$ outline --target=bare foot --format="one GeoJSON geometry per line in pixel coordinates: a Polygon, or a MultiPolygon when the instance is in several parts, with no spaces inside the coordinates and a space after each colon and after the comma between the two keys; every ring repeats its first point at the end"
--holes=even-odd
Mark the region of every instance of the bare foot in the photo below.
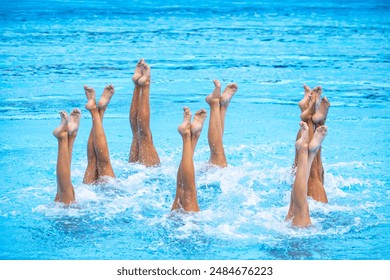
{"type": "Polygon", "coordinates": [[[221,97],[221,86],[219,81],[217,80],[213,80],[214,85],[215,87],[212,93],[207,96],[206,99],[205,99],[208,104],[210,104],[214,101],[219,101],[221,97]]]}
{"type": "Polygon", "coordinates": [[[75,108],[71,113],[69,118],[68,127],[68,134],[69,136],[73,136],[77,135],[78,130],[80,121],[81,113],[81,111],[77,108],[75,108]]]}
{"type": "Polygon", "coordinates": [[[66,111],[60,111],[59,113],[61,116],[61,124],[53,131],[53,135],[58,139],[62,138],[68,135],[68,115],[66,111]]]}
{"type": "Polygon", "coordinates": [[[311,96],[311,91],[310,87],[305,84],[303,85],[304,89],[304,96],[302,100],[298,102],[298,105],[302,112],[307,109],[309,105],[309,101],[311,96]]]}
{"type": "Polygon", "coordinates": [[[325,123],[330,105],[330,103],[327,98],[328,97],[323,97],[320,104],[318,109],[316,112],[312,117],[313,123],[322,125],[325,123]]]}
{"type": "Polygon", "coordinates": [[[195,114],[193,122],[191,124],[191,132],[194,137],[199,136],[203,127],[204,122],[207,116],[207,113],[205,109],[200,109],[202,110],[198,110],[195,114]]]}
{"type": "Polygon", "coordinates": [[[231,99],[236,92],[237,92],[238,88],[237,84],[233,83],[232,83],[227,86],[226,87],[221,96],[220,101],[221,106],[227,107],[229,104],[231,99]]]}
{"type": "Polygon", "coordinates": [[[138,80],[141,78],[142,74],[142,64],[144,63],[144,59],[142,58],[137,64],[132,79],[135,85],[136,83],[137,85],[138,80]]]}
{"type": "Polygon", "coordinates": [[[313,94],[312,94],[309,100],[309,105],[306,110],[305,110],[302,112],[300,117],[302,121],[306,122],[314,115],[316,107],[316,100],[317,96],[313,94]]]}
{"type": "Polygon", "coordinates": [[[178,130],[178,132],[182,135],[183,139],[185,137],[190,139],[191,137],[191,129],[190,131],[191,125],[191,113],[188,107],[183,107],[183,112],[184,110],[183,117],[183,123],[179,125],[178,130]]]}
{"type": "Polygon", "coordinates": [[[84,88],[87,99],[88,100],[85,106],[85,108],[89,111],[93,109],[96,109],[96,102],[95,95],[95,91],[94,89],[89,87],[85,85],[84,88]]]}
{"type": "Polygon", "coordinates": [[[101,97],[99,101],[98,102],[98,107],[102,109],[104,109],[106,108],[115,92],[114,87],[111,83],[110,85],[109,85],[105,87],[101,97]]]}
{"type": "Polygon", "coordinates": [[[318,150],[321,146],[324,139],[327,134],[327,126],[321,126],[316,129],[312,139],[309,144],[309,151],[313,153],[313,152],[317,152],[318,150]]]}
{"type": "Polygon", "coordinates": [[[148,64],[147,65],[145,61],[143,61],[141,65],[142,67],[142,75],[138,80],[138,85],[142,87],[150,84],[150,79],[151,75],[150,72],[150,68],[148,64]]]}
{"type": "Polygon", "coordinates": [[[312,95],[315,95],[316,97],[316,102],[315,111],[317,111],[319,107],[321,101],[322,87],[320,86],[315,87],[312,91],[312,95]]]}
{"type": "Polygon", "coordinates": [[[296,141],[295,146],[298,151],[304,148],[306,148],[307,150],[309,139],[309,131],[308,126],[306,122],[301,121],[300,124],[300,133],[301,137],[296,141]]]}

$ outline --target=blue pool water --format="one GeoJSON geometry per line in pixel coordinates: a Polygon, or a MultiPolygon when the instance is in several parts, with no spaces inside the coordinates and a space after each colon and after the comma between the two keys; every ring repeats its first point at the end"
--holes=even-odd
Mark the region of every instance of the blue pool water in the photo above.
{"type": "Polygon", "coordinates": [[[0,259],[390,259],[390,170],[389,166],[390,82],[390,4],[386,1],[361,0],[343,1],[254,1],[229,3],[225,1],[58,1],[3,1],[0,7],[0,171],[0,259]],[[302,98],[302,83],[312,86],[321,85],[332,104],[327,122],[329,133],[323,145],[323,159],[328,205],[309,200],[313,226],[307,229],[295,229],[283,220],[288,208],[294,145],[299,119],[299,109],[296,104],[302,98]],[[208,168],[207,123],[204,128],[195,156],[196,178],[201,212],[196,214],[169,214],[175,191],[176,175],[181,153],[181,139],[176,129],[182,118],[182,106],[187,105],[194,111],[206,106],[203,98],[212,90],[215,77],[224,85],[234,80],[240,87],[228,110],[224,140],[229,167],[223,170],[208,168]],[[127,162],[131,138],[128,116],[132,87],[131,77],[136,61],[143,56],[152,66],[151,104],[153,137],[162,162],[161,167],[148,169],[127,162]],[[105,186],[92,186],[81,184],[86,164],[86,143],[91,124],[90,116],[85,109],[84,84],[92,86],[99,92],[109,83],[115,84],[116,92],[105,116],[105,127],[113,166],[118,178],[105,186]],[[58,110],[69,110],[80,107],[83,115],[73,154],[72,177],[78,203],[74,207],[63,208],[55,204],[57,143],[51,132],[59,123],[58,110]]]}

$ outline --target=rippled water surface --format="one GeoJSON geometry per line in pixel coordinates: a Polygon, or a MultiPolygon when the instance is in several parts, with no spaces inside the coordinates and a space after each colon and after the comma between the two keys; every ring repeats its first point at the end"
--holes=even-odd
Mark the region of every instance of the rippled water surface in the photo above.
{"type": "Polygon", "coordinates": [[[252,1],[248,2],[208,1],[58,1],[8,1],[0,6],[0,171],[0,259],[390,259],[390,174],[389,163],[390,85],[389,81],[390,45],[390,4],[386,1],[310,1],[304,4],[293,1],[252,1]],[[327,122],[329,133],[323,145],[323,159],[328,205],[309,200],[313,226],[302,230],[293,228],[283,220],[288,208],[294,145],[300,113],[296,104],[303,96],[302,83],[322,86],[331,106],[327,122]],[[223,170],[208,167],[207,123],[202,133],[195,156],[196,178],[201,212],[196,214],[169,213],[175,191],[176,175],[181,153],[181,139],[176,129],[182,118],[182,107],[186,105],[193,111],[205,107],[204,97],[212,90],[215,77],[225,84],[234,81],[240,88],[230,105],[226,122],[224,141],[229,167],[223,170]],[[128,115],[132,89],[131,77],[135,63],[143,56],[152,66],[151,105],[151,123],[154,141],[162,162],[160,167],[147,169],[127,162],[131,138],[128,115]],[[90,116],[85,109],[84,84],[92,86],[99,92],[109,83],[114,84],[116,92],[106,113],[104,123],[114,170],[118,178],[105,186],[92,186],[81,184],[87,162],[86,143],[91,126],[90,116]],[[73,154],[72,177],[78,203],[69,209],[55,204],[57,143],[51,132],[59,123],[58,110],[69,110],[80,107],[83,115],[73,154]]]}

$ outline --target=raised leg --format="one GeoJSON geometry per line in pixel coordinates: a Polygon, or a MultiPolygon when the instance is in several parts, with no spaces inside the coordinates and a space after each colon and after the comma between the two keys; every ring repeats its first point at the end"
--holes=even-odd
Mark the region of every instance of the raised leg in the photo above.
{"type": "MultiPolygon", "coordinates": [[[[316,128],[324,125],[326,120],[330,104],[327,98],[325,97],[321,99],[322,91],[322,87],[318,86],[311,90],[308,86],[304,85],[304,97],[298,104],[301,110],[301,120],[308,123],[309,131],[309,140],[313,139],[314,132],[316,128]]],[[[324,172],[321,159],[321,147],[315,157],[311,160],[307,195],[318,201],[326,203],[328,202],[324,186],[324,172]]],[[[297,167],[298,151],[296,151],[294,162],[294,167],[297,167]]],[[[297,135],[297,141],[300,137],[300,131],[297,135]]]]}
{"type": "Polygon", "coordinates": [[[68,150],[70,162],[70,166],[71,165],[72,159],[72,155],[74,142],[76,138],[79,126],[81,114],[81,111],[77,108],[75,108],[71,113],[69,118],[68,127],[68,150]]]}
{"type": "MultiPolygon", "coordinates": [[[[312,121],[312,116],[314,115],[316,106],[317,95],[314,95],[311,91],[310,93],[308,92],[309,88],[305,84],[304,86],[305,90],[305,94],[304,99],[301,100],[298,105],[301,109],[301,113],[300,117],[303,122],[307,123],[309,130],[309,140],[311,139],[314,133],[314,125],[312,121]]],[[[297,167],[298,153],[297,148],[295,154],[294,165],[292,166],[297,167]]],[[[300,132],[301,134],[301,130],[299,130],[297,134],[297,136],[296,140],[297,140],[301,137],[300,132]]]]}
{"type": "Polygon", "coordinates": [[[142,77],[138,79],[138,83],[141,88],[141,95],[140,106],[137,119],[138,123],[139,150],[139,162],[144,165],[149,167],[158,165],[160,161],[159,157],[153,143],[152,134],[150,128],[150,68],[144,61],[142,64],[142,77]]]}
{"type": "Polygon", "coordinates": [[[317,126],[321,126],[325,124],[328,113],[329,107],[330,107],[330,103],[326,96],[321,99],[321,101],[318,109],[312,117],[313,123],[317,126]]]}
{"type": "MultiPolygon", "coordinates": [[[[180,200],[183,195],[184,184],[183,180],[182,167],[181,169],[182,164],[182,160],[181,159],[179,166],[177,174],[177,180],[176,193],[175,197],[171,210],[182,208],[181,201],[182,200],[180,200]]],[[[187,126],[191,126],[191,113],[188,107],[184,107],[183,110],[183,123],[179,126],[178,130],[180,134],[180,130],[186,130],[187,126]]],[[[191,148],[192,146],[192,140],[191,131],[190,133],[191,143],[191,148]]],[[[182,158],[183,156],[183,150],[182,152],[182,158]]],[[[194,151],[194,147],[192,150],[194,151]]]]}
{"type": "Polygon", "coordinates": [[[183,182],[181,168],[181,162],[180,162],[177,174],[177,178],[176,182],[177,182],[176,188],[176,192],[174,201],[171,208],[171,211],[181,208],[180,199],[182,195],[183,189],[183,182]]]}
{"type": "MultiPolygon", "coordinates": [[[[84,176],[83,182],[86,184],[92,184],[96,182],[100,176],[99,171],[96,152],[95,150],[95,146],[93,132],[93,128],[92,126],[89,136],[87,144],[87,154],[88,164],[84,176]]],[[[98,103],[98,112],[102,123],[103,121],[104,115],[107,107],[114,93],[114,88],[111,84],[105,87],[101,97],[98,103]]],[[[95,99],[95,91],[91,88],[86,92],[88,100],[91,99],[95,99]]]]}
{"type": "Polygon", "coordinates": [[[93,134],[93,139],[95,151],[96,154],[99,179],[103,176],[107,176],[110,177],[115,178],[115,175],[111,165],[109,154],[108,146],[106,138],[102,124],[102,120],[100,116],[99,111],[96,105],[95,95],[93,89],[85,86],[85,90],[88,101],[85,107],[91,114],[92,118],[93,134]]]}
{"type": "Polygon", "coordinates": [[[210,162],[214,165],[222,167],[226,167],[227,165],[222,139],[222,125],[220,109],[221,88],[220,84],[218,80],[214,80],[215,87],[212,93],[206,97],[206,101],[210,107],[210,117],[208,135],[208,141],[210,149],[210,162]]]}
{"type": "MultiPolygon", "coordinates": [[[[313,103],[311,103],[311,107],[312,106],[309,110],[309,111],[310,112],[306,111],[309,107],[309,101],[311,100],[312,94],[310,87],[305,84],[303,85],[304,91],[304,97],[298,103],[298,105],[301,110],[301,120],[307,122],[309,117],[310,113],[313,114],[313,109],[315,109],[315,107],[313,103]],[[305,114],[302,115],[303,112],[307,112],[309,114],[305,115],[305,114]]],[[[294,169],[297,165],[298,154],[296,150],[295,155],[295,157],[293,167],[294,169]]],[[[297,134],[296,141],[300,138],[300,129],[297,134]]]]}
{"type": "Polygon", "coordinates": [[[186,211],[197,212],[199,211],[199,207],[197,201],[197,196],[195,180],[195,170],[193,160],[194,148],[192,147],[191,124],[191,114],[188,108],[184,107],[184,119],[182,124],[178,128],[178,130],[181,135],[183,140],[183,144],[182,157],[178,172],[177,179],[176,197],[172,206],[172,211],[181,207],[186,211]]]}
{"type": "Polygon", "coordinates": [[[312,93],[312,96],[315,96],[316,103],[315,108],[315,112],[317,112],[319,108],[321,100],[322,91],[322,87],[320,86],[318,86],[314,88],[311,93],[312,93]]]}
{"type": "Polygon", "coordinates": [[[308,122],[312,117],[315,113],[317,97],[317,96],[313,94],[307,98],[309,98],[309,100],[308,105],[306,109],[301,113],[300,117],[303,122],[308,122]]]}
{"type": "MultiPolygon", "coordinates": [[[[94,141],[93,132],[93,125],[92,127],[88,138],[87,147],[87,161],[88,161],[86,170],[84,174],[83,183],[88,184],[92,184],[96,182],[99,176],[98,175],[97,157],[96,157],[94,141]]],[[[87,88],[85,85],[84,90],[88,100],[92,99],[95,100],[95,93],[94,89],[90,88],[87,88]]]]}
{"type": "Polygon", "coordinates": [[[61,202],[67,204],[69,204],[75,201],[75,195],[73,186],[71,181],[70,162],[69,152],[68,145],[68,116],[65,111],[61,111],[61,122],[60,126],[53,131],[53,135],[57,138],[58,142],[58,152],[56,169],[57,179],[57,193],[55,199],[55,201],[61,202]]]}
{"type": "Polygon", "coordinates": [[[139,151],[138,120],[137,122],[140,104],[140,100],[141,88],[138,83],[138,81],[142,76],[142,65],[144,62],[143,58],[137,63],[134,74],[132,78],[134,84],[134,88],[132,100],[130,107],[129,118],[131,128],[133,136],[129,156],[129,162],[139,162],[139,151]]]}
{"type": "Polygon", "coordinates": [[[205,120],[207,116],[207,113],[205,109],[200,109],[202,110],[198,110],[195,114],[193,122],[191,124],[191,142],[193,150],[194,152],[202,130],[204,123],[205,120]]]}
{"type": "Polygon", "coordinates": [[[114,91],[114,86],[110,84],[104,88],[102,95],[98,102],[98,109],[101,120],[103,123],[103,120],[104,114],[109,104],[111,99],[114,94],[115,90],[114,91]]]}
{"type": "Polygon", "coordinates": [[[87,144],[87,166],[86,170],[84,174],[83,183],[86,184],[92,184],[96,182],[98,178],[98,174],[97,159],[94,146],[93,133],[93,128],[92,126],[89,136],[87,144]]]}
{"type": "Polygon", "coordinates": [[[298,153],[298,161],[297,166],[296,175],[291,193],[291,199],[289,212],[287,215],[286,219],[292,219],[292,224],[295,226],[303,227],[307,226],[311,224],[310,217],[309,209],[307,199],[307,181],[308,159],[308,152],[309,140],[308,127],[305,122],[300,122],[301,130],[301,136],[296,142],[295,146],[298,153]]]}
{"type": "Polygon", "coordinates": [[[301,110],[301,113],[307,109],[309,105],[309,101],[311,97],[311,91],[310,87],[305,84],[303,85],[304,91],[304,96],[302,100],[298,102],[298,105],[301,110]]]}
{"type": "Polygon", "coordinates": [[[315,200],[320,202],[327,203],[328,201],[326,193],[323,184],[323,169],[321,159],[321,145],[323,140],[326,135],[327,131],[327,126],[321,126],[316,129],[312,139],[309,146],[309,165],[310,163],[308,174],[308,190],[307,194],[315,200]]]}
{"type": "MultiPolygon", "coordinates": [[[[191,134],[191,144],[193,155],[195,150],[195,149],[206,118],[207,114],[206,110],[202,109],[195,112],[194,120],[191,124],[190,128],[191,134]]],[[[172,206],[172,210],[177,209],[181,207],[180,200],[181,197],[185,195],[183,194],[184,186],[182,170],[181,166],[183,162],[181,162],[178,169],[177,178],[177,183],[176,194],[174,202],[172,206]]],[[[181,128],[186,129],[187,124],[191,118],[191,114],[188,108],[184,106],[184,120],[183,124],[179,128],[179,132],[184,129],[181,128]]]]}
{"type": "MultiPolygon", "coordinates": [[[[321,126],[316,129],[312,139],[311,140],[309,146],[309,153],[308,162],[309,164],[307,172],[307,177],[308,175],[309,177],[311,163],[312,163],[317,153],[320,149],[322,145],[322,143],[327,133],[327,127],[325,126],[321,126]]],[[[307,178],[308,181],[308,177],[307,178]]]]}
{"type": "Polygon", "coordinates": [[[221,119],[222,135],[222,139],[224,134],[225,120],[227,109],[233,96],[237,91],[238,87],[237,88],[237,84],[233,83],[227,86],[223,92],[220,99],[220,113],[221,119]]]}
{"type": "Polygon", "coordinates": [[[286,219],[292,219],[292,224],[295,226],[304,227],[311,224],[309,210],[307,200],[307,188],[311,164],[317,153],[321,147],[324,139],[327,133],[327,126],[322,126],[317,128],[309,144],[309,138],[307,123],[301,122],[301,137],[296,143],[296,148],[298,152],[298,161],[296,175],[291,194],[290,207],[286,219]]]}
{"type": "MultiPolygon", "coordinates": [[[[315,200],[320,202],[327,203],[328,201],[326,193],[324,187],[324,173],[321,156],[321,147],[317,153],[313,160],[311,167],[310,175],[308,183],[308,196],[310,196],[315,200]]],[[[315,126],[315,127],[319,128],[325,124],[330,104],[327,98],[323,97],[317,110],[313,116],[312,115],[312,120],[315,126]]]]}

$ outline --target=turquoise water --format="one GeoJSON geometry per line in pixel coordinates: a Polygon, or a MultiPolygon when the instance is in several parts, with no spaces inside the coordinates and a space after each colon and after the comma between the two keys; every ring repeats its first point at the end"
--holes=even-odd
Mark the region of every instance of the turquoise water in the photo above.
{"type": "Polygon", "coordinates": [[[385,1],[314,1],[304,4],[293,1],[257,1],[228,3],[224,1],[107,1],[8,1],[0,6],[0,130],[0,259],[390,259],[390,181],[389,164],[390,84],[388,80],[390,57],[390,4],[385,1]],[[289,201],[294,144],[299,120],[299,109],[296,104],[303,97],[302,83],[322,86],[332,105],[327,122],[329,133],[323,145],[323,159],[328,205],[309,200],[313,226],[305,230],[294,229],[284,221],[289,201]],[[208,168],[207,123],[202,133],[195,156],[196,178],[201,212],[196,214],[169,214],[175,193],[176,173],[181,153],[181,139],[176,129],[182,118],[182,106],[188,106],[194,111],[206,106],[203,98],[212,90],[215,77],[225,84],[234,81],[240,87],[228,110],[224,140],[229,167],[225,169],[208,168]],[[131,139],[128,115],[133,86],[131,79],[135,63],[143,56],[152,66],[151,105],[151,123],[154,141],[162,162],[161,167],[148,169],[127,162],[131,139]],[[84,84],[92,86],[99,92],[109,83],[115,84],[116,92],[106,113],[104,123],[114,170],[118,178],[105,186],[92,186],[81,184],[86,164],[86,143],[91,125],[91,118],[85,108],[84,84]],[[58,110],[69,110],[80,107],[83,115],[73,154],[72,177],[78,203],[73,207],[65,209],[55,204],[57,143],[51,132],[59,123],[58,110]]]}

